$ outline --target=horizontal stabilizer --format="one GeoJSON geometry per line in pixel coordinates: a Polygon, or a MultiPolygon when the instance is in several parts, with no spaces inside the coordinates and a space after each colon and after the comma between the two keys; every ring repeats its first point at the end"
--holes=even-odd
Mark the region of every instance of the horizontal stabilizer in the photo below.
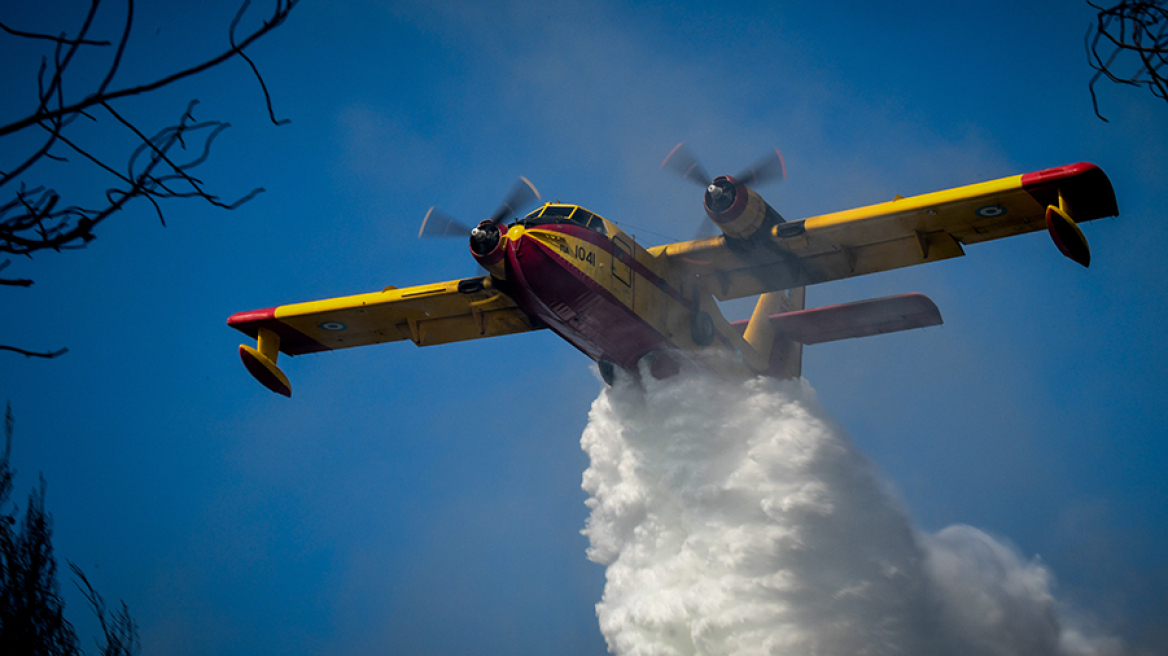
{"type": "Polygon", "coordinates": [[[938,308],[931,299],[919,293],[905,294],[773,315],[769,318],[778,332],[789,339],[804,344],[813,344],[874,335],[943,324],[938,308]]]}

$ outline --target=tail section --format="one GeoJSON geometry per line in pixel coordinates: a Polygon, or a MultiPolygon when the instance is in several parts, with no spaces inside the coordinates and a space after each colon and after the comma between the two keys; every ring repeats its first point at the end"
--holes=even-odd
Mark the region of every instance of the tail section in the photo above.
{"type": "Polygon", "coordinates": [[[938,308],[930,299],[919,293],[910,293],[792,312],[770,317],[778,333],[801,344],[814,344],[875,335],[943,324],[938,308]]]}
{"type": "Polygon", "coordinates": [[[773,318],[804,310],[805,304],[805,288],[801,287],[785,291],[773,292],[761,295],[750,320],[746,323],[744,338],[768,363],[768,368],[762,373],[769,376],[784,378],[797,378],[801,376],[802,343],[791,339],[780,331],[773,318]]]}
{"type": "Polygon", "coordinates": [[[750,320],[732,323],[737,328],[744,331],[744,337],[770,364],[763,374],[783,378],[795,378],[801,376],[802,345],[834,341],[939,325],[943,322],[936,305],[927,297],[918,292],[805,310],[805,288],[796,288],[788,292],[776,292],[765,294],[761,297],[750,320]]]}

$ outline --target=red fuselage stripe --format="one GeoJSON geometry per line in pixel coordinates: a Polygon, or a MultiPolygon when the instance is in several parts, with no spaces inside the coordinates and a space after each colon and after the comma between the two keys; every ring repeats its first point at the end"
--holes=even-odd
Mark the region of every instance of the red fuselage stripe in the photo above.
{"type": "MultiPolygon", "coordinates": [[[[558,253],[533,237],[524,237],[508,245],[509,280],[517,284],[515,299],[525,311],[537,317],[567,341],[593,359],[607,359],[627,368],[633,368],[638,360],[648,352],[675,347],[668,339],[602,286],[572,265],[558,253]]],[[[574,226],[540,226],[538,228],[582,238],[602,248],[609,244],[608,240],[599,241],[562,228],[574,226]]]]}
{"type": "MultiPolygon", "coordinates": [[[[644,278],[651,284],[690,310],[694,310],[692,299],[687,299],[682,296],[680,290],[673,287],[663,278],[636,259],[633,253],[623,250],[624,254],[620,261],[631,267],[634,273],[644,278]]],[[[563,233],[568,236],[586,241],[600,248],[608,255],[612,255],[613,243],[611,239],[587,228],[568,224],[553,224],[536,228],[563,233]]]]}

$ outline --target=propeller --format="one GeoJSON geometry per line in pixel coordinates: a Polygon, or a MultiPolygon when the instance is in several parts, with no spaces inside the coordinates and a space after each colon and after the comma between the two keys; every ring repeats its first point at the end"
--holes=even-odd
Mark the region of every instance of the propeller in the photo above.
{"type": "Polygon", "coordinates": [[[418,234],[419,238],[430,238],[463,237],[470,233],[471,228],[464,223],[432,206],[426,213],[418,234]]]}
{"type": "Polygon", "coordinates": [[[670,152],[660,166],[677,174],[683,178],[691,181],[703,187],[709,185],[712,179],[685,142],[681,142],[670,152]]]}
{"type": "MultiPolygon", "coordinates": [[[[735,197],[739,188],[743,186],[756,186],[772,182],[783,181],[786,177],[785,163],[779,150],[775,149],[736,176],[732,176],[733,184],[723,177],[716,179],[711,177],[685,142],[680,142],[669,154],[661,164],[661,168],[668,170],[706,189],[707,201],[711,207],[720,208],[729,207],[735,197]]],[[[699,226],[695,234],[695,239],[703,239],[715,236],[718,231],[713,221],[707,217],[699,226]]]]}
{"type": "Polygon", "coordinates": [[[779,150],[775,149],[735,177],[739,185],[757,186],[773,182],[780,182],[786,179],[786,172],[785,163],[779,150]]]}
{"type": "MultiPolygon", "coordinates": [[[[472,228],[465,223],[439,210],[435,207],[431,207],[426,214],[418,233],[419,238],[467,237],[472,233],[472,228]]],[[[499,224],[509,216],[517,215],[524,207],[540,199],[540,195],[532,183],[523,176],[519,180],[488,220],[492,223],[499,224]]]]}
{"type": "MultiPolygon", "coordinates": [[[[670,153],[661,164],[662,168],[673,172],[690,181],[703,187],[709,187],[713,180],[685,142],[680,142],[670,153]]],[[[774,150],[737,175],[733,177],[737,185],[755,186],[785,180],[786,174],[785,163],[779,149],[774,150]]]]}
{"type": "Polygon", "coordinates": [[[534,202],[540,200],[540,195],[532,183],[522,175],[508,195],[490,218],[492,222],[499,223],[510,215],[517,215],[521,209],[534,202]]]}

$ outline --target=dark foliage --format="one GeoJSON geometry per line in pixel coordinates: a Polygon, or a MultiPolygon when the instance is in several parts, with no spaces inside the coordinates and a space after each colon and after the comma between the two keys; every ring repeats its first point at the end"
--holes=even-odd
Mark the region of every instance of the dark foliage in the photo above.
{"type": "MultiPolygon", "coordinates": [[[[38,486],[30,494],[22,519],[18,519],[18,509],[10,505],[15,471],[10,468],[11,441],[14,424],[10,405],[5,412],[5,448],[0,460],[0,654],[36,656],[74,656],[83,654],[73,627],[64,617],[64,603],[60,596],[52,544],[52,518],[45,510],[45,481],[41,476],[38,486]]],[[[80,588],[98,619],[103,635],[98,644],[98,653],[104,656],[131,656],[138,651],[137,628],[124,602],[116,613],[109,615],[103,600],[76,565],[69,563],[80,588]]]]}

